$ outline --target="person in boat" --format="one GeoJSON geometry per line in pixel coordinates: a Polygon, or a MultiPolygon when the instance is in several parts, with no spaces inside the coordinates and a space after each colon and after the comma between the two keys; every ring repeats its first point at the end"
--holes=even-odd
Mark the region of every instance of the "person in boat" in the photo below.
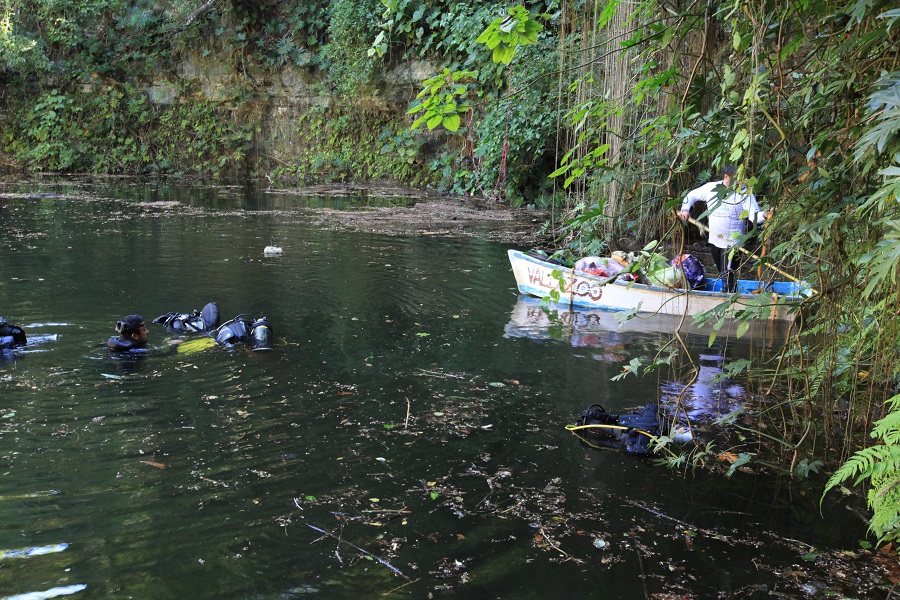
{"type": "Polygon", "coordinates": [[[138,354],[147,352],[146,345],[149,338],[149,330],[142,316],[136,314],[127,316],[116,322],[116,332],[120,335],[108,338],[107,347],[111,350],[117,352],[138,354]]]}
{"type": "Polygon", "coordinates": [[[679,215],[682,220],[687,220],[690,215],[690,209],[696,202],[706,202],[709,218],[709,239],[711,254],[721,277],[726,280],[726,289],[730,294],[737,290],[737,258],[733,249],[740,244],[740,236],[745,233],[745,220],[741,217],[745,210],[750,221],[757,224],[764,222],[770,214],[761,210],[754,195],[745,188],[734,189],[733,180],[736,170],[734,166],[726,166],[723,170],[722,179],[710,182],[687,193],[682,203],[679,215]]]}
{"type": "Polygon", "coordinates": [[[0,352],[26,346],[27,342],[27,338],[24,329],[18,326],[12,325],[3,317],[0,317],[0,352]]]}

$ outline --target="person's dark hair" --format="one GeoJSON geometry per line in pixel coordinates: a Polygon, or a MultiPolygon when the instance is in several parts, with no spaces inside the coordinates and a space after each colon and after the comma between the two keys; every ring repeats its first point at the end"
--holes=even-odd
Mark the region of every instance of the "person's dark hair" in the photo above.
{"type": "Polygon", "coordinates": [[[141,328],[145,325],[145,321],[143,317],[139,315],[129,315],[116,322],[116,331],[126,337],[140,332],[141,328]]]}
{"type": "Polygon", "coordinates": [[[729,165],[724,167],[722,173],[723,171],[723,176],[728,175],[726,176],[733,177],[736,171],[736,167],[732,165],[729,165]]]}

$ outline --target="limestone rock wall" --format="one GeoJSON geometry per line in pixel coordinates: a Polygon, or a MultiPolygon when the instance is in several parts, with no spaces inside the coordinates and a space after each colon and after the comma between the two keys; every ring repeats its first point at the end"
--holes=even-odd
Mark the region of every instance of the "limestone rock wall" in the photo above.
{"type": "Polygon", "coordinates": [[[228,57],[197,52],[186,56],[168,75],[156,77],[145,89],[149,99],[154,103],[167,104],[182,101],[186,95],[221,103],[231,108],[235,117],[259,124],[259,133],[255,144],[261,165],[269,161],[288,164],[305,148],[317,141],[308,139],[297,126],[310,110],[326,111],[339,107],[344,110],[359,109],[403,116],[419,89],[422,81],[435,73],[434,65],[421,61],[405,62],[390,70],[372,88],[370,95],[348,99],[334,97],[330,93],[327,78],[311,65],[286,65],[277,70],[236,68],[228,57]]]}

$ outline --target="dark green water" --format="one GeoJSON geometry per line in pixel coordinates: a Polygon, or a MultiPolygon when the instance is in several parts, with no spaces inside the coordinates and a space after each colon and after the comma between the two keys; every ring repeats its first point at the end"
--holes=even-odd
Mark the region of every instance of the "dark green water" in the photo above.
{"type": "MultiPolygon", "coordinates": [[[[366,199],[302,198],[237,186],[178,186],[116,181],[66,182],[31,181],[4,185],[0,201],[0,315],[26,328],[35,344],[0,367],[0,597],[149,598],[429,598],[645,598],[665,592],[707,597],[804,597],[803,585],[826,587],[828,568],[802,557],[855,546],[865,533],[864,522],[839,503],[818,513],[818,483],[742,473],[729,478],[700,471],[672,472],[616,450],[592,450],[563,429],[594,401],[614,411],[631,411],[678,387],[661,375],[610,381],[632,357],[651,357],[670,339],[663,324],[638,332],[583,331],[557,339],[539,323],[524,323],[504,245],[472,238],[396,237],[320,230],[308,208],[354,209],[366,199]],[[271,354],[213,347],[193,354],[166,351],[171,334],[153,324],[150,343],[160,351],[135,365],[123,365],[103,348],[117,318],[136,312],[149,318],[217,301],[225,318],[241,313],[268,317],[280,342],[271,354]],[[265,245],[282,246],[283,257],[263,257],[265,245]]],[[[713,371],[725,347],[706,348],[706,336],[688,337],[713,371]]],[[[748,342],[730,341],[728,357],[750,353],[748,342]]],[[[735,383],[726,403],[740,403],[741,387],[735,383]]]]}

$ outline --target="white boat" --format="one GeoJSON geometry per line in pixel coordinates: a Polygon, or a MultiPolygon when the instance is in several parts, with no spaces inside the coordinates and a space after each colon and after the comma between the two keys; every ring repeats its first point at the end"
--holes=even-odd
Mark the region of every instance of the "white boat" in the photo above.
{"type": "Polygon", "coordinates": [[[750,313],[762,318],[785,322],[794,318],[800,300],[810,293],[799,284],[792,282],[764,282],[753,280],[738,280],[738,295],[722,292],[723,280],[707,278],[695,290],[676,289],[604,278],[548,261],[545,257],[509,249],[508,254],[519,292],[540,298],[549,297],[554,290],[560,293],[556,300],[557,304],[578,307],[693,317],[697,314],[713,310],[722,316],[733,317],[739,312],[750,313]]]}

